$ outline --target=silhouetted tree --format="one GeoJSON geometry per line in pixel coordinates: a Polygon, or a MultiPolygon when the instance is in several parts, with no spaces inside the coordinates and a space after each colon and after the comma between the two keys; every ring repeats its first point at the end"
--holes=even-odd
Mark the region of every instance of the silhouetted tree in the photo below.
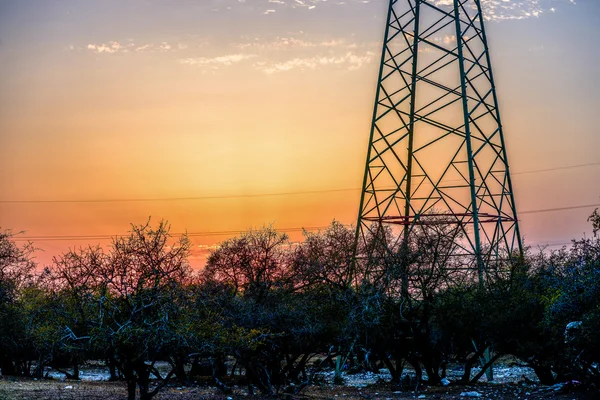
{"type": "Polygon", "coordinates": [[[96,303],[97,311],[92,332],[94,345],[98,348],[110,349],[117,366],[127,381],[128,399],[134,400],[137,385],[142,400],[150,399],[165,385],[174,373],[174,368],[164,378],[155,368],[156,361],[164,359],[180,345],[181,337],[178,330],[182,316],[180,304],[177,300],[179,293],[190,277],[190,270],[187,260],[191,244],[185,234],[174,243],[169,243],[169,225],[162,220],[155,229],[149,224],[138,226],[133,225],[130,235],[114,239],[110,253],[106,262],[101,264],[98,272],[98,285],[96,303]],[[150,388],[150,375],[154,375],[159,382],[154,389],[150,388]]]}
{"type": "Polygon", "coordinates": [[[34,285],[34,274],[36,266],[32,256],[34,249],[32,244],[28,243],[20,247],[15,243],[13,233],[8,230],[0,230],[0,322],[0,366],[3,375],[29,375],[30,371],[28,361],[28,354],[29,350],[24,338],[27,323],[23,308],[23,292],[34,285]]]}

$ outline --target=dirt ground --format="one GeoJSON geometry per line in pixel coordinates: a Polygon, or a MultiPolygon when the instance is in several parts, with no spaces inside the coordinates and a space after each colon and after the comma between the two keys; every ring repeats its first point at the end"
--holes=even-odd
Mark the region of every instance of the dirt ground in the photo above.
{"type": "MultiPolygon", "coordinates": [[[[299,395],[280,397],[284,400],[305,399],[358,400],[450,399],[472,399],[567,400],[600,400],[600,392],[582,389],[581,387],[561,386],[547,387],[540,385],[533,370],[525,366],[516,358],[506,355],[498,361],[494,368],[494,381],[487,384],[485,374],[478,384],[470,385],[451,384],[447,386],[431,386],[421,385],[417,392],[409,391],[400,391],[390,385],[391,376],[388,370],[383,368],[376,372],[366,372],[344,373],[344,385],[334,385],[334,370],[325,370],[318,373],[314,380],[320,383],[305,388],[299,395]]],[[[108,371],[102,362],[88,362],[81,371],[82,381],[73,381],[65,380],[65,375],[51,369],[44,371],[50,379],[38,380],[23,378],[0,377],[0,400],[77,400],[81,399],[100,400],[125,400],[126,396],[125,382],[108,382],[108,371]]],[[[160,400],[173,399],[190,400],[195,399],[218,400],[254,399],[262,400],[267,398],[258,394],[250,396],[241,376],[226,379],[234,392],[227,396],[211,385],[210,377],[205,381],[200,380],[191,385],[185,386],[174,382],[162,389],[155,399],[160,400]]],[[[463,372],[463,366],[456,363],[447,365],[447,378],[454,383],[459,380],[463,372]]],[[[165,374],[169,367],[167,363],[157,363],[158,370],[165,374]]],[[[415,376],[414,371],[406,367],[405,372],[407,376],[415,376]]],[[[478,368],[474,368],[472,374],[478,372],[478,368]]]]}
{"type": "MultiPolygon", "coordinates": [[[[452,385],[445,387],[423,387],[417,393],[394,391],[388,383],[377,383],[362,387],[342,386],[327,384],[311,386],[304,389],[300,395],[288,397],[290,399],[376,400],[427,399],[467,399],[471,398],[490,399],[570,400],[575,399],[589,400],[600,399],[600,393],[581,389],[558,391],[553,388],[543,387],[534,383],[514,383],[465,385],[452,385]]],[[[37,381],[29,379],[18,379],[0,378],[0,400],[77,400],[81,399],[98,400],[126,400],[125,386],[123,382],[92,382],[47,380],[37,381]]],[[[263,400],[264,396],[248,396],[246,388],[235,387],[232,395],[221,394],[216,388],[204,385],[181,386],[171,385],[160,392],[154,399],[160,400],[173,399],[187,400],[198,399],[231,400],[251,397],[263,400]]]]}

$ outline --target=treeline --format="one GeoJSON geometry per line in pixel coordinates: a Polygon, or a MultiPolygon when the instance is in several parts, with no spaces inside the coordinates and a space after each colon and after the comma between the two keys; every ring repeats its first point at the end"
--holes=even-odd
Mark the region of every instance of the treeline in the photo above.
{"type": "Polygon", "coordinates": [[[472,271],[473,260],[457,255],[457,243],[463,239],[446,224],[435,224],[416,228],[407,244],[395,237],[390,230],[376,229],[354,257],[355,231],[335,222],[325,231],[306,234],[303,243],[291,243],[286,235],[267,227],[225,241],[209,255],[206,268],[194,273],[187,264],[192,245],[186,236],[171,238],[168,224],[133,226],[129,235],[114,239],[109,249],[87,247],[65,253],[41,271],[32,259],[33,245],[18,246],[9,230],[0,234],[0,366],[2,374],[43,378],[44,367],[50,366],[77,380],[80,367],[88,360],[105,360],[112,378],[125,380],[131,400],[139,393],[141,399],[150,399],[171,379],[188,382],[196,375],[210,375],[220,390],[229,391],[229,376],[242,369],[248,384],[266,394],[297,393],[324,368],[334,368],[336,380],[343,382],[343,368],[374,370],[383,366],[389,369],[394,383],[399,383],[406,365],[412,366],[420,382],[435,386],[445,377],[447,363],[457,361],[464,365],[463,382],[477,381],[485,371],[472,376],[471,369],[482,361],[489,366],[501,355],[511,354],[533,368],[544,385],[572,378],[588,383],[600,384],[600,216],[597,211],[589,218],[594,226],[594,237],[573,242],[569,249],[518,256],[508,255],[502,265],[488,266],[483,284],[472,271]],[[157,361],[167,361],[171,371],[161,375],[156,368],[157,361]],[[224,361],[235,360],[235,366],[228,369],[224,361]],[[396,243],[389,252],[383,244],[396,243]]]}

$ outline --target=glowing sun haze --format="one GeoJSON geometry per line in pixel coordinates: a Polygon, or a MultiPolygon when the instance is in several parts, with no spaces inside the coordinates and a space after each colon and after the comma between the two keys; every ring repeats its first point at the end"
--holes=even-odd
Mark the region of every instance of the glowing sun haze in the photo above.
{"type": "MultiPolygon", "coordinates": [[[[24,237],[78,236],[67,240],[35,240],[42,264],[69,247],[108,242],[99,236],[125,233],[131,223],[143,223],[149,218],[170,220],[173,232],[208,232],[237,231],[272,223],[279,228],[321,227],[335,219],[348,224],[356,222],[359,196],[361,186],[387,5],[386,0],[182,0],[174,1],[152,0],[1,0],[0,9],[0,227],[25,232],[24,237]],[[42,202],[38,200],[102,200],[90,202],[42,202]]],[[[600,132],[596,121],[600,103],[600,79],[596,76],[600,58],[600,2],[593,0],[483,0],[505,132],[519,211],[600,204],[600,132]],[[519,172],[583,165],[588,166],[525,174],[519,172]]],[[[561,243],[590,231],[586,219],[594,207],[522,215],[522,231],[528,244],[561,243]]],[[[228,235],[194,236],[194,265],[200,265],[208,248],[228,235]]],[[[301,239],[300,232],[291,232],[292,240],[301,239]]],[[[442,6],[450,0],[430,0],[442,6]]]]}

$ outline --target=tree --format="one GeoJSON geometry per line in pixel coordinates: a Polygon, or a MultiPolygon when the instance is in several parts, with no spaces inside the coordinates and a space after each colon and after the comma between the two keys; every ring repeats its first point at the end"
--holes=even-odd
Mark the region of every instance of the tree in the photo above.
{"type": "Polygon", "coordinates": [[[316,352],[328,352],[332,346],[336,349],[347,346],[347,342],[357,338],[350,320],[356,297],[352,289],[349,268],[352,262],[354,234],[336,222],[324,232],[313,234],[305,233],[306,242],[296,245],[290,244],[286,235],[277,232],[271,227],[250,231],[224,242],[210,256],[202,276],[205,292],[212,291],[220,299],[218,308],[222,325],[228,333],[217,345],[233,356],[246,371],[246,377],[265,394],[272,394],[290,382],[301,383],[282,390],[296,392],[311,380],[306,373],[306,364],[316,352]]]}
{"type": "Polygon", "coordinates": [[[187,259],[191,245],[186,235],[182,236],[174,243],[170,243],[170,226],[162,220],[155,229],[148,223],[144,225],[132,225],[130,235],[114,239],[108,259],[99,265],[96,304],[95,327],[92,331],[92,340],[97,349],[105,349],[111,352],[112,356],[127,382],[129,400],[134,400],[137,386],[142,400],[150,399],[165,385],[174,373],[174,368],[163,378],[154,366],[157,360],[167,358],[182,342],[179,328],[182,317],[179,298],[185,284],[189,282],[191,275],[187,259]],[[151,373],[160,381],[154,389],[150,389],[150,377],[151,373]]]}
{"type": "Polygon", "coordinates": [[[364,249],[370,257],[364,257],[362,270],[366,272],[362,290],[362,300],[366,310],[378,317],[366,319],[370,342],[365,344],[386,363],[395,382],[399,382],[403,362],[408,362],[414,369],[420,382],[424,368],[431,384],[438,383],[443,375],[442,370],[446,353],[440,330],[436,325],[435,306],[436,299],[443,290],[467,278],[463,272],[469,260],[461,254],[459,244],[462,239],[460,227],[448,223],[448,218],[444,216],[432,216],[426,223],[415,225],[408,235],[397,236],[388,228],[373,226],[370,230],[373,236],[366,239],[364,249]]]}
{"type": "Polygon", "coordinates": [[[202,280],[209,286],[223,288],[228,299],[223,303],[227,307],[221,307],[221,323],[229,332],[218,345],[225,349],[236,358],[246,371],[247,376],[264,394],[274,394],[273,384],[281,384],[280,371],[277,367],[281,359],[281,341],[283,330],[288,328],[282,320],[286,314],[284,306],[286,295],[293,290],[293,282],[290,264],[290,245],[287,235],[279,233],[272,227],[265,227],[259,230],[252,230],[222,243],[208,258],[206,267],[202,273],[202,280]]]}
{"type": "Polygon", "coordinates": [[[206,279],[215,281],[226,282],[233,286],[234,292],[259,299],[276,285],[285,285],[290,284],[290,269],[288,268],[290,243],[287,235],[279,233],[272,226],[257,230],[251,230],[239,236],[227,240],[220,244],[219,248],[210,254],[203,275],[206,279]]]}
{"type": "Polygon", "coordinates": [[[547,308],[544,323],[545,329],[551,333],[555,342],[560,343],[562,357],[557,360],[555,367],[561,376],[574,376],[581,380],[600,383],[600,341],[598,334],[600,327],[600,261],[600,237],[599,233],[600,217],[596,209],[589,219],[593,226],[595,236],[574,241],[569,249],[564,248],[554,252],[545,259],[544,280],[546,291],[543,298],[547,308]],[[568,327],[573,332],[566,332],[568,327]]]}
{"type": "Polygon", "coordinates": [[[30,373],[25,355],[27,344],[23,340],[26,322],[22,299],[22,291],[34,285],[34,274],[36,266],[33,257],[34,247],[30,242],[20,247],[14,242],[14,234],[9,230],[0,230],[0,321],[4,322],[0,324],[0,367],[4,375],[26,375],[30,373]],[[10,323],[3,323],[10,320],[10,323]]]}
{"type": "MultiPolygon", "coordinates": [[[[61,344],[53,366],[64,373],[68,378],[79,379],[79,364],[84,361],[86,356],[96,355],[102,357],[104,353],[94,354],[91,345],[91,333],[94,326],[94,319],[96,311],[94,307],[100,283],[99,279],[108,259],[102,248],[98,246],[77,249],[72,249],[58,257],[55,257],[47,278],[47,290],[52,293],[53,299],[55,320],[61,324],[62,335],[61,344]],[[65,365],[72,365],[73,373],[59,369],[65,365]]],[[[114,378],[114,367],[110,376],[114,378]]]]}
{"type": "Polygon", "coordinates": [[[333,221],[331,225],[324,231],[315,233],[304,231],[304,241],[296,247],[293,256],[293,266],[296,279],[296,285],[301,287],[322,284],[339,287],[343,289],[350,288],[352,284],[354,260],[355,233],[353,229],[349,229],[337,221],[333,221]]]}

